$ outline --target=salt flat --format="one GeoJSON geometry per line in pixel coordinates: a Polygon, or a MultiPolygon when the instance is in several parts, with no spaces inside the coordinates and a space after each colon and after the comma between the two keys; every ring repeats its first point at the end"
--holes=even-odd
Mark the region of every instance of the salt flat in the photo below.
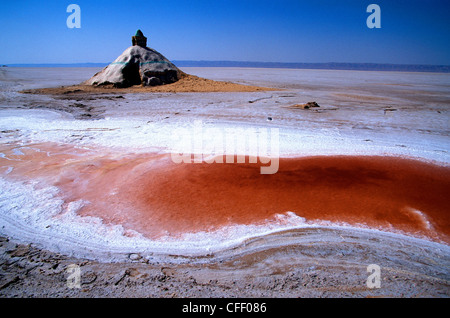
{"type": "MultiPolygon", "coordinates": [[[[1,235],[25,244],[33,243],[42,248],[68,256],[108,262],[128,262],[130,253],[139,254],[142,261],[153,264],[160,262],[183,263],[230,261],[243,255],[290,246],[302,246],[303,242],[316,242],[317,237],[336,245],[340,237],[329,233],[341,233],[341,237],[352,236],[361,249],[344,240],[355,257],[352,261],[359,266],[389,258],[389,266],[422,275],[420,279],[430,282],[439,278],[441,286],[448,286],[449,249],[447,244],[395,232],[345,224],[339,222],[307,224],[301,216],[290,213],[282,214],[267,224],[237,225],[212,232],[188,233],[183,237],[151,240],[120,226],[120,222],[104,224],[100,217],[81,217],[77,212],[84,205],[83,201],[65,202],[55,182],[62,170],[43,179],[38,170],[25,170],[28,180],[12,178],[19,169],[13,162],[25,156],[37,156],[39,163],[45,163],[46,158],[61,158],[53,162],[70,172],[71,164],[79,159],[111,160],[138,154],[154,153],[160,155],[186,150],[173,135],[181,128],[207,143],[210,131],[227,132],[237,139],[242,129],[277,129],[279,133],[279,155],[283,157],[298,157],[328,155],[381,155],[416,159],[448,167],[450,74],[274,69],[202,68],[184,68],[187,73],[214,80],[276,88],[272,91],[255,92],[95,94],[55,96],[19,93],[27,89],[77,84],[93,75],[99,69],[83,68],[1,68],[0,73],[0,141],[2,184],[1,205],[1,235]],[[391,241],[393,237],[402,242],[409,254],[419,258],[423,250],[433,251],[426,254],[430,261],[424,269],[415,262],[404,264],[401,256],[380,252],[374,260],[364,258],[364,248],[374,251],[381,248],[383,244],[366,245],[369,240],[391,241]],[[290,106],[316,101],[320,108],[297,109],[290,106]],[[311,236],[298,235],[311,228],[311,236]],[[160,257],[168,254],[179,256],[169,259],[160,257]],[[247,247],[249,240],[259,243],[247,247]]],[[[260,265],[253,259],[241,275],[255,275],[260,265]]],[[[344,259],[330,256],[326,259],[334,268],[343,264],[344,259]]],[[[265,255],[275,271],[278,253],[265,255]]],[[[285,274],[293,273],[288,260],[281,258],[285,274]]],[[[224,281],[228,281],[230,266],[227,262],[227,269],[221,268],[224,281]]],[[[390,291],[397,296],[403,285],[394,285],[390,291]]],[[[322,247],[311,247],[310,253],[320,253],[322,247]]],[[[426,292],[434,295],[431,287],[426,292]]]]}

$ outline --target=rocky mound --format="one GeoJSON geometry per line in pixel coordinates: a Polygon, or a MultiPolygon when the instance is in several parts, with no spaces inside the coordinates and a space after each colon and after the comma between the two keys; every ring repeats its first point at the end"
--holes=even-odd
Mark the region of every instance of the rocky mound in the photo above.
{"type": "Polygon", "coordinates": [[[137,85],[150,86],[154,86],[173,83],[177,81],[181,78],[182,72],[172,63],[160,53],[153,49],[146,47],[147,39],[139,29],[132,38],[132,46],[126,49],[117,59],[102,70],[94,75],[91,79],[87,80],[83,84],[96,86],[111,85],[115,87],[122,88],[137,85]]]}

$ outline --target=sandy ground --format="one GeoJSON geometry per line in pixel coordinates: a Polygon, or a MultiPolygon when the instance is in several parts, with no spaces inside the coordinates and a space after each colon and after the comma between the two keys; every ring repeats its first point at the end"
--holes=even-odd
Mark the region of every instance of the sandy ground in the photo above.
{"type": "MultiPolygon", "coordinates": [[[[130,254],[127,262],[103,263],[86,259],[74,258],[40,249],[30,244],[18,244],[6,238],[0,238],[0,261],[2,272],[0,283],[0,295],[4,297],[229,297],[251,297],[255,298],[276,297],[448,297],[449,288],[448,275],[448,256],[442,256],[443,251],[418,243],[382,235],[376,237],[362,233],[358,234],[326,229],[312,233],[284,233],[276,239],[285,237],[285,245],[261,250],[234,251],[231,255],[223,255],[204,264],[198,264],[196,259],[188,260],[186,264],[161,263],[142,259],[139,254],[130,254]],[[380,288],[368,287],[367,283],[369,279],[368,264],[382,264],[380,288]],[[79,265],[81,277],[79,288],[71,286],[69,266],[79,265]],[[292,237],[306,234],[316,238],[307,244],[290,243],[292,237]]],[[[259,243],[249,241],[249,245],[259,243]]]]}
{"type": "Polygon", "coordinates": [[[175,83],[157,86],[144,86],[138,85],[127,88],[115,88],[112,86],[75,85],[51,88],[46,88],[22,91],[25,93],[64,95],[69,95],[82,96],[86,94],[101,93],[99,94],[116,93],[122,94],[125,93],[148,93],[163,92],[167,93],[194,92],[246,92],[269,91],[274,90],[273,88],[261,87],[256,86],[239,84],[226,81],[217,81],[183,73],[181,79],[175,83]]]}
{"type": "MultiPolygon", "coordinates": [[[[283,70],[247,70],[243,69],[217,70],[197,69],[196,76],[174,87],[154,88],[153,94],[147,94],[147,88],[131,88],[127,91],[105,88],[86,91],[86,87],[78,86],[73,78],[54,79],[48,86],[49,71],[25,70],[35,78],[24,80],[20,72],[2,73],[3,85],[0,98],[2,155],[8,157],[5,146],[18,155],[25,149],[48,141],[83,149],[101,144],[108,147],[132,147],[141,152],[162,148],[167,145],[173,127],[188,127],[193,120],[201,119],[205,125],[245,126],[249,124],[280,128],[281,151],[283,155],[342,154],[342,149],[349,154],[385,154],[425,159],[448,167],[448,103],[449,89],[445,75],[371,72],[342,72],[283,70]],[[295,106],[316,100],[320,107],[307,108],[295,106]],[[23,91],[46,94],[21,94],[17,91],[23,91]],[[146,144],[151,139],[151,148],[146,144]]],[[[139,247],[125,246],[117,252],[118,257],[113,261],[88,256],[107,252],[107,245],[85,242],[81,232],[80,237],[52,231],[53,223],[48,223],[49,237],[25,216],[21,219],[13,217],[15,212],[47,210],[53,207],[50,199],[48,207],[40,197],[17,192],[14,183],[1,193],[2,226],[0,244],[0,296],[5,297],[448,297],[450,293],[450,252],[447,244],[385,232],[341,227],[321,227],[284,230],[254,236],[227,248],[194,256],[140,252],[139,247]],[[378,264],[381,269],[381,288],[371,288],[367,285],[369,264],[378,264]],[[81,288],[71,288],[67,285],[71,263],[80,266],[81,288]],[[83,249],[92,253],[81,256],[83,249]],[[29,201],[16,201],[23,196],[29,201]]],[[[440,224],[446,234],[448,219],[444,213],[440,224]]],[[[71,71],[71,75],[83,78],[85,70],[71,71]]],[[[1,174],[10,173],[7,165],[2,167],[1,174]]]]}

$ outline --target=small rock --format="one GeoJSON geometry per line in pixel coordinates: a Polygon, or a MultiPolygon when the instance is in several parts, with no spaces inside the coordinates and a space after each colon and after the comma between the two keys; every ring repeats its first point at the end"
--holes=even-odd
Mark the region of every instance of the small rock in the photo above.
{"type": "Polygon", "coordinates": [[[114,285],[116,285],[116,286],[121,282],[122,282],[123,279],[129,275],[129,271],[127,270],[124,271],[120,274],[114,278],[114,285]]]}
{"type": "Polygon", "coordinates": [[[396,110],[398,109],[390,108],[391,107],[384,109],[384,114],[386,114],[388,112],[398,111],[396,110]]]}
{"type": "Polygon", "coordinates": [[[293,108],[308,109],[310,108],[319,107],[321,106],[319,105],[314,101],[312,102],[308,102],[305,104],[296,104],[289,107],[293,108]]]}
{"type": "Polygon", "coordinates": [[[126,270],[126,274],[131,277],[135,277],[139,276],[140,272],[135,268],[130,268],[126,270]]]}
{"type": "Polygon", "coordinates": [[[176,274],[176,270],[175,270],[171,268],[167,268],[163,267],[162,266],[161,271],[165,276],[175,276],[176,274]]]}
{"type": "Polygon", "coordinates": [[[83,285],[87,285],[92,283],[96,281],[97,277],[97,275],[96,274],[92,272],[87,272],[89,273],[83,273],[81,277],[81,284],[83,285]]]}
{"type": "Polygon", "coordinates": [[[129,255],[129,259],[132,260],[139,260],[141,257],[141,255],[136,253],[133,253],[129,255]]]}
{"type": "Polygon", "coordinates": [[[22,257],[26,255],[30,252],[30,246],[26,245],[19,245],[15,250],[10,253],[11,257],[22,257]]]}
{"type": "Polygon", "coordinates": [[[161,85],[161,80],[159,78],[155,77],[146,77],[143,82],[145,86],[156,86],[161,85]]]}
{"type": "Polygon", "coordinates": [[[19,276],[15,276],[13,277],[0,285],[0,290],[1,290],[8,287],[9,286],[13,284],[14,284],[20,280],[19,276]]]}

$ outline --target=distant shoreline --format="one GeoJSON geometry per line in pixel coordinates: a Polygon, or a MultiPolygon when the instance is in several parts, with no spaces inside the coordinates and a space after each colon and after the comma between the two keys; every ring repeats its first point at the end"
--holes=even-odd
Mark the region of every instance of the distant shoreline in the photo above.
{"type": "MultiPolygon", "coordinates": [[[[182,60],[174,60],[173,63],[179,67],[230,67],[253,68],[276,68],[299,69],[312,69],[335,70],[349,70],[372,71],[389,71],[412,72],[423,72],[446,73],[450,73],[450,65],[438,65],[392,64],[370,63],[296,63],[274,62],[262,62],[240,61],[204,61],[182,60]]],[[[2,66],[13,67],[106,67],[109,63],[63,63],[59,64],[5,64],[2,66]]]]}

